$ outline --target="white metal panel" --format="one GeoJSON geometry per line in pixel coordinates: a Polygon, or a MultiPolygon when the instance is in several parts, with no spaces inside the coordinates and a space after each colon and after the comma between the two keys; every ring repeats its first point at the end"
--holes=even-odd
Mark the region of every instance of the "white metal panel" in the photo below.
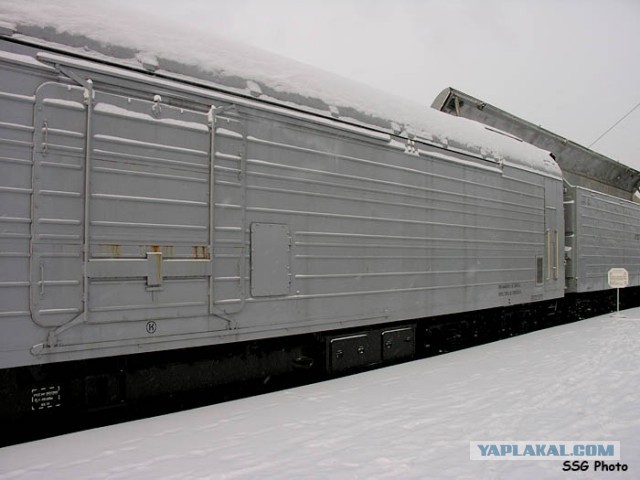
{"type": "Polygon", "coordinates": [[[276,296],[289,294],[290,289],[290,255],[291,239],[288,225],[253,223],[251,227],[251,292],[254,297],[276,296]]]}

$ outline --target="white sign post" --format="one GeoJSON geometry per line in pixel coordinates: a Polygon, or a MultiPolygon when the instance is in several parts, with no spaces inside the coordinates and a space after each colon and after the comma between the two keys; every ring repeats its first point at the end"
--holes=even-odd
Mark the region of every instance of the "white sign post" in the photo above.
{"type": "Polygon", "coordinates": [[[611,268],[608,272],[608,283],[611,288],[616,288],[617,296],[617,312],[619,315],[619,289],[627,287],[629,283],[629,278],[628,271],[624,268],[611,268]]]}

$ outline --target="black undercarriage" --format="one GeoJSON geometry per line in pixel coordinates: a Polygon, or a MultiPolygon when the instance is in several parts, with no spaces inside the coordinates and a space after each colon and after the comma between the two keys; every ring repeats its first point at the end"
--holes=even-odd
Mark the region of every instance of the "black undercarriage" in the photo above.
{"type": "MultiPolygon", "coordinates": [[[[561,300],[437,317],[357,329],[344,330],[214,346],[0,370],[0,418],[3,424],[0,447],[65,433],[178,411],[311,383],[386,365],[432,356],[610,312],[616,310],[616,292],[608,291],[569,296],[561,300]]],[[[620,309],[640,306],[640,287],[620,290],[620,309]]]]}

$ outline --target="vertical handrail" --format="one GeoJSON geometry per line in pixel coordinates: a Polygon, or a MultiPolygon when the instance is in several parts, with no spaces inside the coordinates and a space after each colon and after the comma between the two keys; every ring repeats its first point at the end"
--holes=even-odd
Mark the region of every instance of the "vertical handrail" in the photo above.
{"type": "Polygon", "coordinates": [[[208,250],[211,267],[211,273],[209,277],[209,314],[214,313],[214,262],[214,246],[215,224],[215,196],[214,192],[215,180],[215,139],[216,117],[216,108],[212,105],[207,115],[210,132],[210,150],[209,195],[209,235],[208,250]]]}
{"type": "Polygon", "coordinates": [[[89,266],[89,249],[90,233],[89,229],[90,215],[90,200],[91,190],[90,186],[91,174],[91,136],[93,103],[94,95],[93,83],[91,79],[86,80],[84,94],[84,100],[87,107],[85,142],[84,201],[84,214],[83,255],[83,300],[84,320],[88,321],[89,299],[89,276],[88,272],[89,266]]]}
{"type": "Polygon", "coordinates": [[[546,279],[547,281],[551,279],[551,272],[552,268],[551,264],[552,260],[551,243],[551,231],[548,227],[546,230],[546,238],[547,268],[547,272],[546,279]]]}
{"type": "Polygon", "coordinates": [[[557,229],[554,230],[555,236],[555,244],[556,248],[555,257],[554,278],[556,281],[559,277],[560,257],[560,256],[559,233],[557,229]]]}

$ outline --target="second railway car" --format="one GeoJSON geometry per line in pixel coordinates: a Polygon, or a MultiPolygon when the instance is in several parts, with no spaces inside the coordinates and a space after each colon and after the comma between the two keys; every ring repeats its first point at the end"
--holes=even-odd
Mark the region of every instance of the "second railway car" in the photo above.
{"type": "MultiPolygon", "coordinates": [[[[139,25],[122,36],[122,25],[92,30],[91,23],[106,25],[110,19],[61,7],[57,15],[18,5],[5,8],[0,34],[0,167],[0,265],[0,414],[5,421],[58,414],[121,406],[184,389],[210,389],[233,379],[262,378],[290,370],[320,368],[332,372],[413,357],[434,318],[499,308],[555,305],[565,294],[565,220],[563,175],[550,154],[506,133],[427,109],[283,60],[223,42],[195,42],[180,33],[168,32],[165,45],[148,43],[153,34],[139,25]]],[[[580,255],[588,243],[576,238],[572,255],[580,255]]]]}
{"type": "Polygon", "coordinates": [[[630,201],[578,186],[567,185],[565,190],[566,266],[566,284],[568,293],[579,293],[609,290],[608,271],[612,268],[625,268],[629,274],[629,287],[640,286],[640,205],[630,201]]]}

